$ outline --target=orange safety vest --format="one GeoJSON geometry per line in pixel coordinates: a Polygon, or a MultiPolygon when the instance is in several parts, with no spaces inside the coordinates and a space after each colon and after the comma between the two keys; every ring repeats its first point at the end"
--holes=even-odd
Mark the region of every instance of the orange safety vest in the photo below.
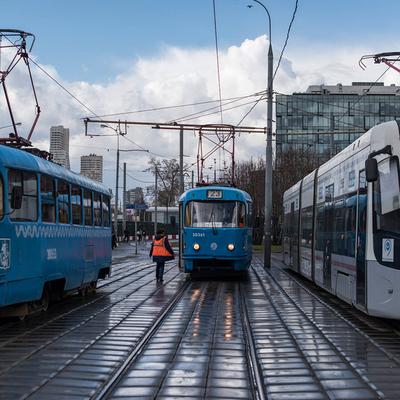
{"type": "Polygon", "coordinates": [[[163,239],[158,240],[154,240],[152,256],[162,256],[167,257],[172,256],[166,248],[164,243],[165,241],[165,237],[161,238],[163,239]]]}

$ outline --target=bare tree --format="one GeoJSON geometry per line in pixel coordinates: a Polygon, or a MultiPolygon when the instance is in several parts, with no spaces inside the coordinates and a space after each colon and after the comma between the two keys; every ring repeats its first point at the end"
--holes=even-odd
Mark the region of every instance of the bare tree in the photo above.
{"type": "MultiPolygon", "coordinates": [[[[273,171],[273,191],[272,195],[273,199],[272,222],[273,243],[280,243],[281,237],[281,227],[283,211],[283,197],[284,191],[301,179],[318,166],[317,160],[312,152],[308,149],[289,149],[284,152],[280,153],[275,163],[275,167],[273,171]]],[[[261,244],[264,230],[265,168],[265,163],[263,159],[259,158],[260,159],[241,162],[237,163],[235,171],[236,181],[237,187],[249,193],[253,200],[253,238],[255,244],[261,244]]]]}
{"type": "MultiPolygon", "coordinates": [[[[158,204],[164,206],[168,207],[176,204],[179,196],[179,165],[176,159],[167,160],[165,159],[161,161],[155,158],[151,158],[149,162],[150,167],[146,170],[152,172],[155,177],[156,173],[159,184],[158,185],[158,191],[157,195],[158,199],[158,204]]],[[[155,189],[153,185],[150,189],[154,194],[155,189]]]]}

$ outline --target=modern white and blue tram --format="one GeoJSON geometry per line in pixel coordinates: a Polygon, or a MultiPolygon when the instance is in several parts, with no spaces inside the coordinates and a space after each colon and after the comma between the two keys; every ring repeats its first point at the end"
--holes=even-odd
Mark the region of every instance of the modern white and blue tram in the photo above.
{"type": "Polygon", "coordinates": [[[215,186],[201,186],[185,192],[180,198],[179,203],[180,225],[179,252],[180,256],[179,261],[180,269],[191,274],[208,271],[216,271],[232,273],[234,271],[246,271],[249,267],[252,257],[252,226],[251,222],[252,202],[250,195],[243,191],[233,187],[215,186]]]}
{"type": "Polygon", "coordinates": [[[52,162],[15,148],[0,145],[0,316],[16,315],[22,317],[33,311],[46,309],[51,299],[60,297],[66,292],[76,290],[86,291],[90,289],[94,290],[98,279],[110,274],[111,253],[110,200],[109,191],[102,185],[68,170],[52,162]]]}
{"type": "Polygon", "coordinates": [[[399,177],[400,131],[398,122],[392,121],[375,126],[330,160],[312,172],[284,193],[283,252],[284,262],[294,270],[323,288],[370,315],[391,318],[400,318],[400,190],[399,177]]]}

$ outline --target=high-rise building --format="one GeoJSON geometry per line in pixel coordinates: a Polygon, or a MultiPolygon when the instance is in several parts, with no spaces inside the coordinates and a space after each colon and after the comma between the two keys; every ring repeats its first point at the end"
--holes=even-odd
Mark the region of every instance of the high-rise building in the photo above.
{"type": "Polygon", "coordinates": [[[279,153],[289,148],[300,148],[307,149],[315,154],[321,163],[340,151],[366,131],[375,125],[389,120],[400,119],[400,86],[393,85],[387,86],[380,82],[373,83],[367,82],[353,82],[352,85],[315,85],[309,86],[306,92],[289,95],[277,94],[276,99],[276,144],[277,158],[279,153]]]}
{"type": "Polygon", "coordinates": [[[81,156],[81,163],[80,174],[84,176],[88,177],[99,182],[103,182],[103,157],[99,155],[93,154],[81,156]]]}
{"type": "Polygon", "coordinates": [[[53,157],[54,162],[63,166],[70,169],[69,152],[69,128],[64,128],[61,124],[60,126],[52,126],[50,129],[50,150],[49,150],[53,157]]]}
{"type": "Polygon", "coordinates": [[[136,188],[128,190],[126,193],[126,200],[127,204],[144,204],[144,197],[143,188],[139,187],[136,187],[136,188]]]}

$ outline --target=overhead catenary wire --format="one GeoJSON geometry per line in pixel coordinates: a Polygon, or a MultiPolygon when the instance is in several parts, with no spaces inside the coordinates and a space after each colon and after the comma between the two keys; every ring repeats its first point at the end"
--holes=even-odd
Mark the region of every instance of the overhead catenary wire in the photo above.
{"type": "Polygon", "coordinates": [[[274,72],[272,80],[274,80],[279,69],[284,52],[287,46],[290,35],[290,33],[293,23],[295,19],[298,7],[298,0],[295,0],[295,7],[292,16],[291,20],[288,27],[286,36],[285,41],[280,54],[277,65],[274,72]]]}
{"type": "MultiPolygon", "coordinates": [[[[292,16],[291,20],[288,27],[284,44],[280,53],[280,54],[276,68],[273,75],[272,82],[275,78],[280,66],[283,55],[288,43],[292,26],[296,16],[298,7],[298,0],[295,0],[295,7],[292,16]]],[[[238,127],[247,117],[254,109],[257,105],[257,104],[264,98],[260,96],[260,97],[256,103],[252,105],[252,106],[246,113],[238,123],[238,127]]],[[[271,42],[271,37],[269,39],[271,42]]]]}
{"type": "MultiPolygon", "coordinates": [[[[218,106],[214,106],[194,113],[192,113],[170,120],[171,123],[176,122],[188,120],[195,118],[198,118],[202,116],[209,111],[215,110],[217,111],[207,114],[205,116],[215,114],[219,112],[219,104],[218,106]]],[[[258,92],[248,95],[229,99],[225,99],[223,100],[224,102],[223,106],[225,106],[250,98],[250,97],[261,96],[265,95],[266,91],[264,90],[265,91],[258,92]]],[[[246,105],[250,103],[245,103],[242,105],[246,105]]],[[[222,110],[225,111],[227,110],[222,110]]]]}
{"type": "MultiPolygon", "coordinates": [[[[367,95],[371,88],[387,73],[391,67],[387,67],[387,69],[371,84],[368,88],[357,100],[353,105],[353,107],[360,102],[363,97],[367,95]]],[[[346,117],[346,113],[345,113],[340,117],[338,123],[345,115],[346,117]]],[[[400,60],[400,56],[398,56],[396,61],[400,60]]]]}
{"type": "MultiPolygon", "coordinates": [[[[127,111],[100,115],[97,117],[101,118],[126,115],[158,111],[168,110],[172,109],[189,107],[208,104],[214,103],[218,103],[221,101],[218,99],[216,100],[206,100],[197,102],[180,104],[176,105],[167,106],[159,107],[153,107],[144,109],[127,111]]],[[[240,96],[233,97],[222,99],[222,101],[239,101],[239,100],[254,96],[258,96],[261,92],[256,92],[256,93],[240,96]]]]}
{"type": "Polygon", "coordinates": [[[221,80],[220,71],[219,55],[218,40],[217,24],[216,13],[216,9],[215,0],[213,0],[213,6],[214,28],[215,45],[216,55],[217,72],[218,88],[219,95],[220,115],[220,121],[222,125],[223,123],[222,102],[221,80]]]}

